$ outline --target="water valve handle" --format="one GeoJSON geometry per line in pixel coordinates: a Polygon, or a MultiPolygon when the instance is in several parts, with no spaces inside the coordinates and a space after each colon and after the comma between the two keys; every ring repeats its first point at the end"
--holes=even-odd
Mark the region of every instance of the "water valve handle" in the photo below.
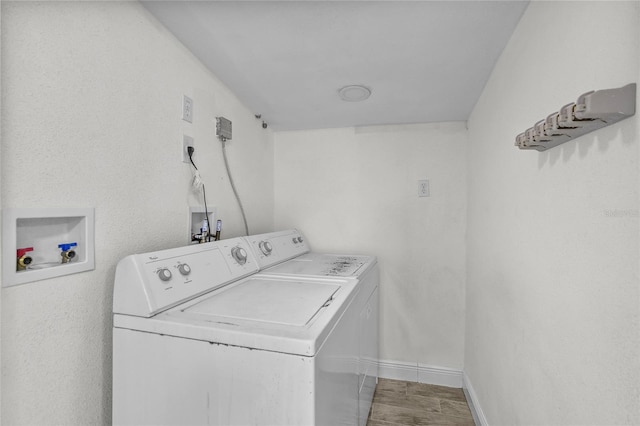
{"type": "Polygon", "coordinates": [[[21,258],[22,257],[27,253],[33,251],[33,247],[25,247],[27,248],[23,248],[17,249],[17,258],[21,258]]]}
{"type": "Polygon", "coordinates": [[[58,246],[61,250],[62,262],[63,264],[69,262],[76,256],[76,252],[71,248],[77,246],[77,245],[76,241],[72,243],[67,243],[59,244],[58,246]]]}
{"type": "Polygon", "coordinates": [[[32,263],[32,257],[27,255],[27,253],[33,251],[33,247],[23,248],[17,249],[17,263],[16,270],[21,271],[26,270],[28,266],[32,263]]]}
{"type": "Polygon", "coordinates": [[[58,244],[58,248],[59,248],[63,251],[69,251],[72,247],[76,247],[77,245],[76,241],[71,243],[68,243],[58,244]]]}

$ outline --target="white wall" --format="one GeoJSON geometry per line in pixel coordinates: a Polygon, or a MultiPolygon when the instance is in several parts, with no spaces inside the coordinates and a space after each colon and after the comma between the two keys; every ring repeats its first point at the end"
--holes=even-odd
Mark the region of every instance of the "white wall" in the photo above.
{"type": "Polygon", "coordinates": [[[378,256],[381,274],[380,293],[381,311],[380,356],[382,360],[463,369],[465,251],[466,149],[466,129],[464,123],[442,123],[426,125],[383,126],[310,131],[276,132],[275,137],[275,228],[297,227],[306,235],[314,250],[371,254],[378,256]],[[418,179],[430,179],[431,198],[417,198],[418,179]]]}
{"type": "MultiPolygon", "coordinates": [[[[2,293],[0,290],[0,401],[2,400],[2,376],[1,372],[2,358],[2,311],[1,307],[2,303],[2,293]]],[[[0,145],[0,211],[2,208],[2,199],[1,195],[2,181],[2,163],[1,158],[2,150],[0,145]]],[[[0,73],[2,69],[2,37],[0,37],[0,73]]],[[[2,8],[0,5],[0,34],[2,34],[2,8]]],[[[2,121],[0,118],[0,144],[2,138],[2,121]]],[[[0,403],[0,422],[2,417],[2,404],[0,403]]],[[[2,275],[2,263],[0,260],[0,278],[2,275]]],[[[2,102],[0,97],[0,111],[2,111],[2,102]]],[[[2,239],[2,232],[0,229],[0,244],[2,239]]],[[[0,279],[0,285],[1,283],[1,278],[0,279]]]]}
{"type": "Polygon", "coordinates": [[[110,424],[111,368],[111,309],[114,272],[117,261],[127,254],[187,244],[188,205],[202,205],[201,198],[190,192],[191,169],[179,159],[183,131],[195,138],[195,159],[205,181],[209,205],[215,205],[224,223],[224,238],[245,233],[224,170],[219,143],[215,138],[215,116],[223,115],[233,121],[234,137],[228,145],[229,160],[239,192],[244,198],[251,233],[271,231],[273,223],[273,138],[238,100],[136,2],[2,2],[2,158],[1,163],[2,207],[96,207],[96,271],[2,289],[2,424],[110,424]],[[183,93],[194,99],[194,124],[181,121],[181,102],[183,93]]]}
{"type": "Polygon", "coordinates": [[[588,90],[618,87],[639,80],[640,2],[540,2],[531,3],[497,65],[469,121],[468,186],[469,184],[465,368],[489,424],[640,424],[639,215],[639,158],[640,128],[638,115],[543,153],[519,150],[513,146],[514,136],[588,90]]]}

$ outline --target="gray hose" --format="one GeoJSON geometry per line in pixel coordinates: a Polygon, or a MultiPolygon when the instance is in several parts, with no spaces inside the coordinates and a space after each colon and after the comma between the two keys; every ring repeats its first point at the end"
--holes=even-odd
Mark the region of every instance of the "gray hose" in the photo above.
{"type": "Polygon", "coordinates": [[[222,140],[222,149],[225,166],[228,178],[232,189],[240,209],[244,224],[245,228],[246,235],[249,236],[249,232],[246,217],[242,203],[238,194],[230,172],[226,152],[226,141],[222,140]]]}

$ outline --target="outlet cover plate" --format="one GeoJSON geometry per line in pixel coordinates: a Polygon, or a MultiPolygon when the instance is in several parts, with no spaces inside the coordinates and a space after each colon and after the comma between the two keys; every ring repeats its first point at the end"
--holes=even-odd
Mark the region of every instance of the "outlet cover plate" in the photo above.
{"type": "Polygon", "coordinates": [[[190,163],[190,161],[187,149],[189,146],[194,147],[194,140],[191,136],[183,135],[182,154],[182,161],[185,163],[190,163]]]}
{"type": "Polygon", "coordinates": [[[182,118],[182,119],[187,122],[192,123],[193,121],[193,100],[184,94],[183,97],[182,118]]]}

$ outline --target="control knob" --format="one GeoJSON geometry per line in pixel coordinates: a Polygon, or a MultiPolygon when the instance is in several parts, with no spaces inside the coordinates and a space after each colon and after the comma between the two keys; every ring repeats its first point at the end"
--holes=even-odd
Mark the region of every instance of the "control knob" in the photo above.
{"type": "Polygon", "coordinates": [[[271,253],[273,249],[272,250],[272,245],[267,241],[262,241],[259,243],[259,247],[262,252],[265,256],[269,256],[271,253]]]}
{"type": "Polygon", "coordinates": [[[191,269],[189,265],[185,263],[178,265],[178,269],[181,275],[189,275],[191,271],[191,269]]]}
{"type": "Polygon", "coordinates": [[[163,281],[168,281],[172,278],[172,274],[170,270],[166,268],[162,268],[157,271],[159,278],[163,281]]]}
{"type": "Polygon", "coordinates": [[[300,235],[298,238],[297,236],[297,241],[300,243],[304,242],[303,241],[303,239],[300,235]]]}
{"type": "Polygon", "coordinates": [[[232,256],[236,261],[238,263],[241,265],[245,264],[247,260],[247,252],[241,247],[233,247],[231,251],[232,256]]]}

